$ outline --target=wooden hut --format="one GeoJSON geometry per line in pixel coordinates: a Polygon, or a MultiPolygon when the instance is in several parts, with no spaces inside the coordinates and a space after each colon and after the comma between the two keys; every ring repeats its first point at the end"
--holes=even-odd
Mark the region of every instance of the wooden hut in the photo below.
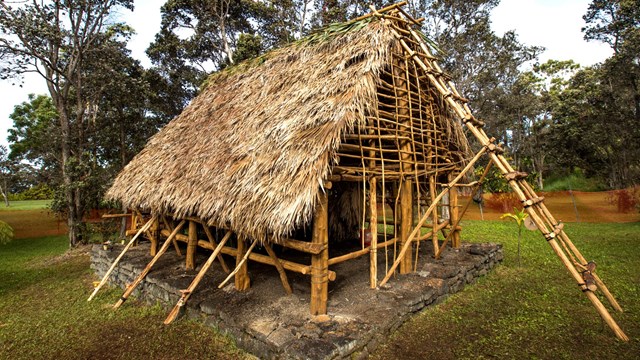
{"type": "MultiPolygon", "coordinates": [[[[186,268],[195,269],[194,254],[198,247],[214,251],[167,320],[172,320],[216,257],[228,269],[221,254],[236,257],[235,288],[245,291],[250,285],[247,268],[252,261],[276,266],[286,289],[290,292],[286,270],[310,275],[311,295],[310,310],[313,315],[326,314],[329,282],[339,275],[330,269],[335,264],[366,255],[370,256],[371,288],[384,284],[398,268],[401,275],[413,271],[414,247],[426,240],[432,242],[436,258],[449,241],[458,247],[460,240],[458,188],[479,183],[461,184],[461,180],[479,158],[487,154],[508,180],[547,239],[585,291],[583,279],[563,251],[573,248],[558,222],[550,214],[521,175],[505,161],[500,149],[482,130],[482,122],[474,118],[466,103],[435,61],[429,44],[417,29],[420,21],[408,16],[400,5],[393,5],[349,22],[333,25],[288,46],[212,75],[191,104],[148,142],[145,148],[119,173],[107,196],[138,212],[150,215],[150,220],[134,221],[133,232],[144,233],[152,240],[152,261],[115,306],[119,306],[172,243],[180,253],[176,242],[186,242],[186,268]],[[361,236],[358,250],[330,258],[330,248],[340,245],[328,237],[344,238],[361,236]],[[396,245],[395,258],[381,282],[377,277],[377,251],[396,245]],[[312,255],[310,265],[276,257],[273,244],[312,255]],[[470,153],[463,126],[477,138],[482,146],[476,154],[470,153]],[[252,252],[256,243],[265,247],[267,255],[252,252]],[[298,236],[307,230],[311,232],[309,240],[298,236]],[[214,231],[227,234],[216,242],[214,231]]],[[[580,254],[573,253],[580,263],[586,263],[580,254]]]]}

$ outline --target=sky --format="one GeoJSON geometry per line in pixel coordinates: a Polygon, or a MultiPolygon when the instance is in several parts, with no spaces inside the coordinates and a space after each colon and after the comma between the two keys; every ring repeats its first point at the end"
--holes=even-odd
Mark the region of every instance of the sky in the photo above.
{"type": "MultiPolygon", "coordinates": [[[[585,67],[602,61],[612,55],[612,51],[606,44],[584,41],[581,29],[585,24],[582,17],[586,12],[590,0],[502,0],[499,6],[494,9],[491,14],[492,28],[499,36],[510,30],[515,30],[520,42],[528,45],[543,46],[547,50],[540,55],[540,63],[549,59],[564,60],[571,59],[585,67]]],[[[133,27],[137,33],[132,38],[128,45],[133,57],[141,61],[142,65],[146,67],[151,65],[144,52],[160,27],[160,7],[163,1],[155,0],[136,0],[134,13],[124,9],[116,16],[133,27]]],[[[7,145],[7,130],[13,125],[9,115],[13,112],[14,106],[26,101],[29,93],[47,94],[46,84],[39,75],[30,74],[25,77],[21,87],[14,81],[0,79],[0,145],[7,145]]]]}

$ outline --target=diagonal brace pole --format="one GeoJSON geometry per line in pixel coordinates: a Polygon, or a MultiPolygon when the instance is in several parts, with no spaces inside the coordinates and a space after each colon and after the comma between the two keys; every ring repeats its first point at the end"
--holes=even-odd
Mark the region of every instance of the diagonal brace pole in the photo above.
{"type": "Polygon", "coordinates": [[[153,222],[157,220],[157,216],[153,216],[135,235],[128,243],[123,249],[119,255],[114,261],[111,266],[105,274],[102,279],[98,286],[95,288],[93,292],[87,300],[87,301],[91,301],[98,292],[103,285],[107,282],[109,276],[115,268],[116,266],[124,255],[141,234],[148,230],[153,223],[153,222]]]}
{"type": "Polygon", "coordinates": [[[182,220],[169,236],[157,253],[153,258],[147,265],[140,275],[136,278],[134,282],[128,286],[125,292],[115,305],[112,307],[117,310],[128,298],[134,290],[142,281],[150,271],[151,269],[162,255],[165,253],[172,241],[182,228],[185,224],[185,220],[182,220]]]}
{"type": "Polygon", "coordinates": [[[213,252],[208,259],[203,265],[201,269],[191,283],[187,289],[182,291],[182,296],[167,317],[164,322],[165,325],[171,324],[175,319],[179,312],[195,289],[217,257],[220,253],[225,244],[232,234],[233,233],[229,229],[221,241],[216,247],[213,252]]]}

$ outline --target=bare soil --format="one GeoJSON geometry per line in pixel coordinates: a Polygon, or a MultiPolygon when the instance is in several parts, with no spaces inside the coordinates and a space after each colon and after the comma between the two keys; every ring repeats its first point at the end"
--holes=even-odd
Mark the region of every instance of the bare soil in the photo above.
{"type": "Polygon", "coordinates": [[[4,210],[0,212],[0,220],[7,222],[14,230],[14,238],[18,239],[39,237],[61,235],[67,232],[66,224],[64,219],[57,218],[49,209],[38,209],[36,210],[4,210]]]}
{"type": "MultiPolygon", "coordinates": [[[[571,195],[568,191],[560,191],[558,192],[541,192],[539,196],[544,196],[544,202],[556,219],[566,222],[582,222],[615,223],[637,222],[640,221],[640,213],[636,211],[625,213],[618,212],[617,206],[610,201],[610,196],[608,192],[587,192],[573,191],[571,195]]],[[[483,206],[483,216],[482,218],[478,204],[472,203],[464,217],[464,218],[474,220],[499,220],[503,213],[483,206]]],[[[470,197],[463,197],[459,203],[464,206],[470,197]]],[[[490,194],[485,194],[485,199],[492,195],[490,194]]]]}

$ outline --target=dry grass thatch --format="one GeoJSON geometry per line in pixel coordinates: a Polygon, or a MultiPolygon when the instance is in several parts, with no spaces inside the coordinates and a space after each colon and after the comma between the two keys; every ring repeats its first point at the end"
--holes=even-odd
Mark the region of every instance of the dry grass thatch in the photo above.
{"type": "Polygon", "coordinates": [[[310,222],[317,195],[334,162],[342,133],[350,131],[376,106],[376,90],[379,73],[390,57],[389,51],[398,44],[386,22],[367,20],[350,29],[297,43],[269,54],[261,59],[213,76],[204,90],[182,113],[151,139],[146,146],[118,176],[107,194],[107,198],[121,200],[126,207],[147,209],[154,213],[171,213],[178,217],[196,216],[214,224],[225,224],[238,233],[261,239],[267,234],[284,235],[310,222]]]}

